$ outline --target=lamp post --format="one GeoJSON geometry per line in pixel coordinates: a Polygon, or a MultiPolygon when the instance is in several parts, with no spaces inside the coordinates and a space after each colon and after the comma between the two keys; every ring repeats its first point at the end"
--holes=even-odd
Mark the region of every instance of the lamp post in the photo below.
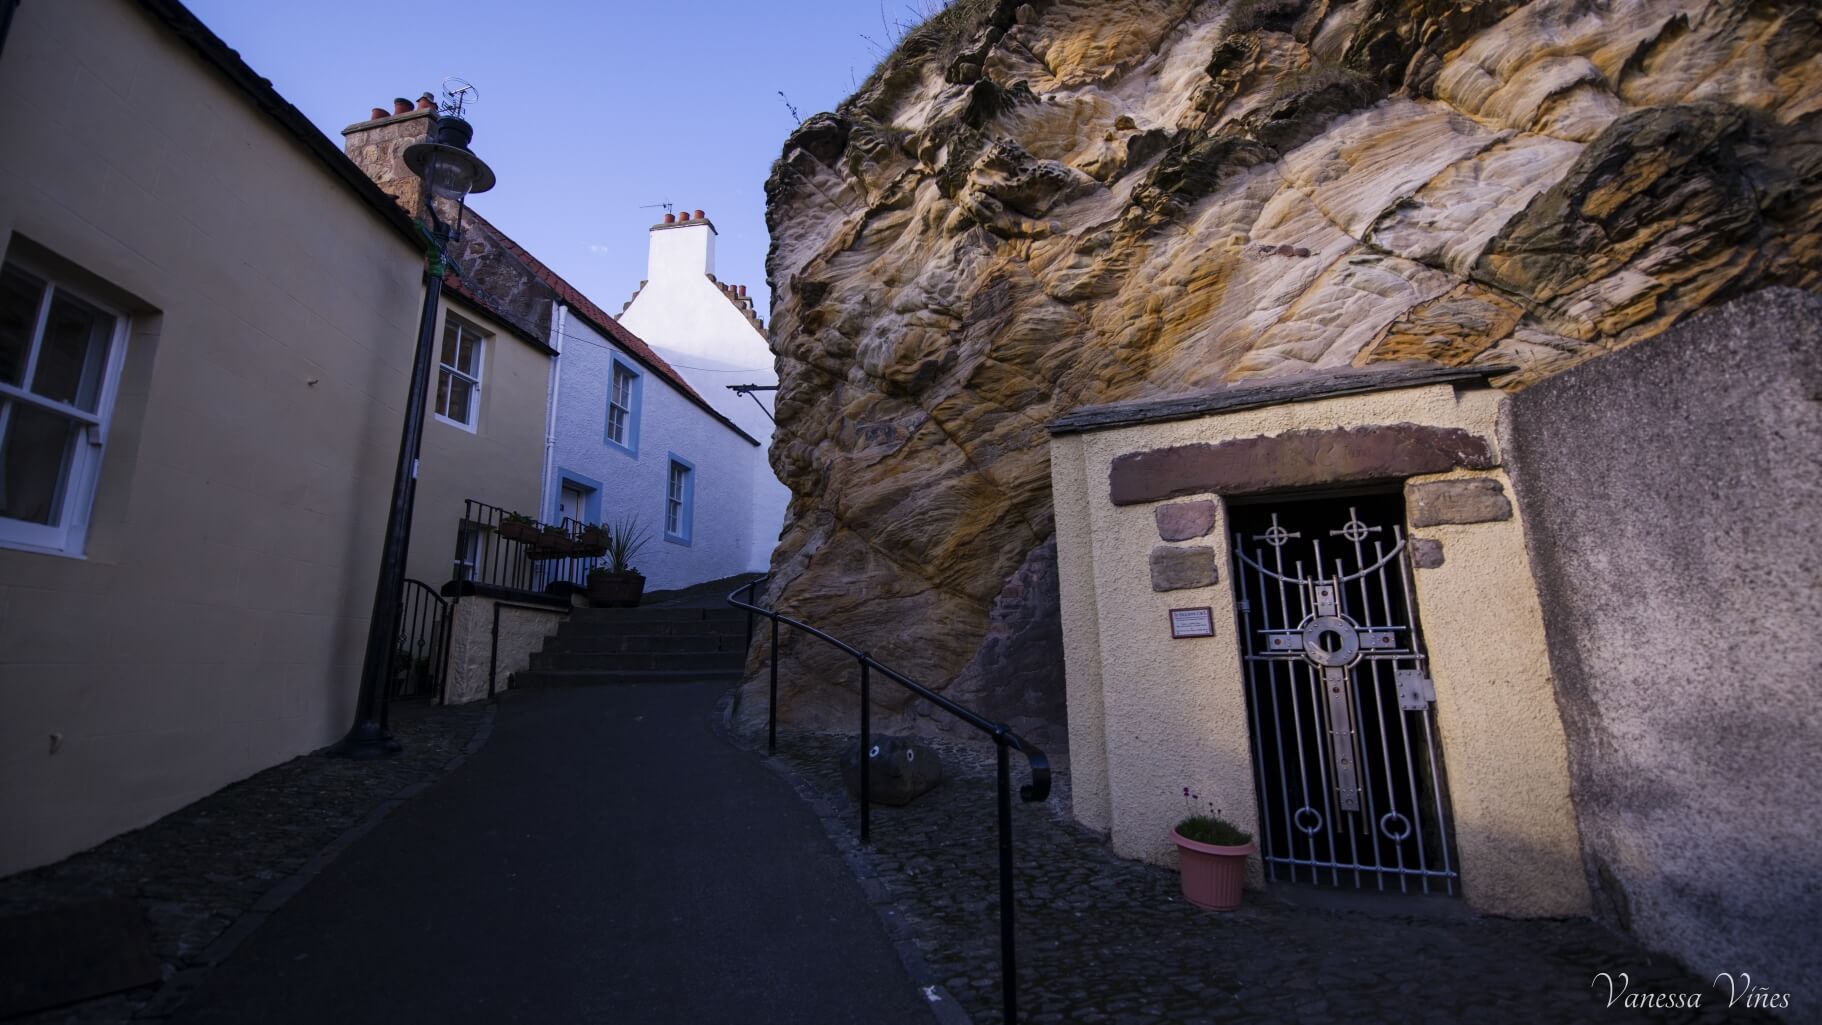
{"type": "Polygon", "coordinates": [[[375,592],[354,723],[334,753],[351,758],[378,758],[398,751],[401,746],[387,734],[385,719],[386,693],[390,686],[397,646],[397,629],[409,541],[418,460],[434,350],[435,328],[447,258],[446,248],[460,227],[467,194],[488,191],[496,183],[492,170],[468,149],[474,129],[459,116],[447,115],[437,120],[434,141],[415,143],[404,150],[404,161],[430,191],[423,204],[429,225],[418,223],[428,245],[425,290],[378,580],[375,592]],[[436,197],[452,201],[457,207],[456,225],[453,229],[437,215],[436,197]]]}

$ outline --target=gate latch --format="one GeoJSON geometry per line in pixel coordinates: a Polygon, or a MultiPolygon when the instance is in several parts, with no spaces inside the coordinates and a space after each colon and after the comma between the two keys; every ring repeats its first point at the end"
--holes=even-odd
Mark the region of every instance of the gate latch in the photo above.
{"type": "Polygon", "coordinates": [[[1432,680],[1420,669],[1401,669],[1396,671],[1395,677],[1401,710],[1422,711],[1435,701],[1435,693],[1432,680]]]}

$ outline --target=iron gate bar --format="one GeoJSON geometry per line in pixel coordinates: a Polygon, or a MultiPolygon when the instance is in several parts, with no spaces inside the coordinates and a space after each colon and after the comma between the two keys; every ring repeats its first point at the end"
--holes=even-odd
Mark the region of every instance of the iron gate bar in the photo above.
{"type": "Polygon", "coordinates": [[[860,832],[863,844],[870,841],[870,690],[873,670],[995,740],[997,757],[996,783],[1003,1022],[1015,1025],[1017,1018],[1016,948],[1009,750],[1017,750],[1026,757],[1031,782],[1018,788],[1022,802],[1038,803],[1047,799],[1052,781],[1047,755],[1005,725],[986,718],[873,659],[870,655],[806,623],[755,604],[755,589],[770,576],[755,579],[727,595],[727,603],[750,614],[768,617],[772,626],[770,657],[770,698],[768,708],[768,751],[776,752],[777,692],[780,622],[819,639],[858,660],[862,696],[860,714],[861,741],[860,832]],[[745,594],[744,602],[735,596],[745,594]]]}
{"type": "MultiPolygon", "coordinates": [[[[1346,871],[1360,889],[1368,877],[1383,892],[1389,873],[1407,893],[1413,880],[1428,894],[1434,878],[1452,895],[1457,874],[1451,857],[1445,782],[1437,758],[1426,665],[1401,523],[1390,526],[1390,542],[1374,536],[1387,528],[1368,524],[1352,506],[1343,527],[1306,539],[1271,513],[1270,526],[1250,538],[1273,550],[1249,549],[1246,531],[1235,531],[1236,602],[1249,695],[1265,867],[1274,881],[1284,865],[1295,880],[1305,868],[1313,880],[1339,886],[1346,871]],[[1283,550],[1292,539],[1301,541],[1310,563],[1283,550]],[[1421,705],[1407,705],[1406,692],[1423,697],[1421,705]],[[1413,713],[1423,719],[1421,732],[1408,719],[1413,713]],[[1400,579],[1395,591],[1387,577],[1394,571],[1400,579]],[[1424,790],[1436,806],[1426,814],[1424,790]],[[1326,537],[1342,538],[1325,552],[1326,537]],[[1343,554],[1351,548],[1354,571],[1343,554]],[[1290,674],[1281,680],[1278,663],[1290,674]]],[[[1312,519],[1290,524],[1310,531],[1312,519]]]]}

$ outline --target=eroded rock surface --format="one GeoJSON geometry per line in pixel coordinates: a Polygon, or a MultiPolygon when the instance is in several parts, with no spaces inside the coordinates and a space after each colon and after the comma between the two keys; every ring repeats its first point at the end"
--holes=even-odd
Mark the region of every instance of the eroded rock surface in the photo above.
{"type": "MultiPolygon", "coordinates": [[[[773,464],[796,497],[774,565],[773,601],[932,685],[991,689],[1000,663],[1018,667],[1018,692],[994,702],[1006,716],[1061,708],[1060,657],[1046,695],[1030,683],[1034,655],[1009,642],[1005,623],[1034,621],[1007,601],[1008,588],[1054,619],[1055,588],[1019,586],[1021,568],[1054,537],[1044,423],[1079,405],[1195,391],[1227,381],[1397,360],[1519,366],[1496,384],[1515,389],[1610,349],[1643,341],[1705,304],[1769,283],[1822,287],[1822,21],[1807,0],[1725,3],[1694,0],[1057,0],[1025,3],[961,0],[911,35],[838,112],[813,116],[790,138],[767,186],[774,341],[782,370],[773,464]]],[[[800,638],[783,644],[786,717],[852,718],[852,662],[800,638]]]]}

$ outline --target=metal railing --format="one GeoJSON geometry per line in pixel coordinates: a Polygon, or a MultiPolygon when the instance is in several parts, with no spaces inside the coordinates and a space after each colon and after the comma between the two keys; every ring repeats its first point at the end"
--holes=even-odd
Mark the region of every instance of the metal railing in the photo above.
{"type": "Polygon", "coordinates": [[[429,585],[419,580],[407,578],[404,583],[397,634],[397,640],[391,697],[432,696],[440,701],[449,653],[450,604],[429,585]]]}
{"type": "Polygon", "coordinates": [[[516,521],[514,513],[494,505],[470,499],[464,501],[464,512],[458,534],[452,579],[541,594],[555,584],[566,583],[585,588],[588,572],[604,564],[603,547],[592,532],[602,529],[567,517],[554,526],[532,521],[516,521]]]}
{"type": "Polygon", "coordinates": [[[872,659],[870,655],[814,627],[755,603],[755,588],[769,577],[758,578],[728,594],[728,605],[747,611],[747,638],[750,651],[755,615],[770,620],[770,668],[767,739],[768,753],[776,753],[780,623],[814,637],[857,659],[860,691],[860,841],[870,843],[870,817],[871,679],[874,671],[993,739],[997,755],[998,850],[1003,1020],[1008,1025],[1017,1023],[1017,997],[1011,808],[1010,751],[1016,750],[1026,757],[1031,783],[1019,787],[1022,801],[1034,803],[1047,799],[1052,779],[1046,754],[1003,724],[988,719],[872,659]]]}

